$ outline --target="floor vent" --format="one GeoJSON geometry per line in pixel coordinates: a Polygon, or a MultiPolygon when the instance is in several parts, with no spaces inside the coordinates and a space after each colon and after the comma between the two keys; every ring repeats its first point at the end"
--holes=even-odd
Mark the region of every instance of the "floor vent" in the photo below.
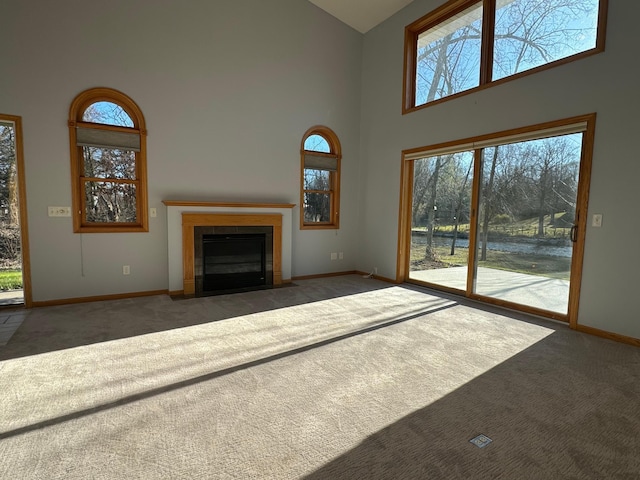
{"type": "Polygon", "coordinates": [[[492,439],[491,439],[485,435],[481,434],[471,439],[470,442],[480,448],[484,448],[485,447],[492,442],[492,439]]]}

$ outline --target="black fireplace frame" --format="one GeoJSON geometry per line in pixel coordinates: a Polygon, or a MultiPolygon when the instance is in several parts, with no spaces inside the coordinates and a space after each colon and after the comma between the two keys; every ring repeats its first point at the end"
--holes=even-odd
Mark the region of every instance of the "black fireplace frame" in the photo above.
{"type": "Polygon", "coordinates": [[[273,226],[194,226],[194,267],[195,295],[196,297],[229,293],[240,291],[247,291],[273,287],[273,226]],[[223,288],[212,290],[205,289],[204,280],[203,252],[204,236],[211,236],[254,235],[252,234],[264,234],[264,263],[265,267],[264,283],[260,285],[251,285],[243,287],[232,286],[231,288],[223,288]]]}

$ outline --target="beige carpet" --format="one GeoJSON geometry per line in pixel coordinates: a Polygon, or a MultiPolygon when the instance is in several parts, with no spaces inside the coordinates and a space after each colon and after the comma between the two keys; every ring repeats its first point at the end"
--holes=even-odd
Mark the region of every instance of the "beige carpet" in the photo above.
{"type": "Polygon", "coordinates": [[[32,310],[6,346],[0,348],[0,479],[446,479],[453,478],[492,479],[640,479],[640,349],[570,331],[567,326],[479,308],[423,291],[354,276],[298,281],[296,286],[248,293],[176,301],[164,296],[36,309],[32,310]],[[482,450],[468,441],[481,433],[493,440],[482,450]]]}

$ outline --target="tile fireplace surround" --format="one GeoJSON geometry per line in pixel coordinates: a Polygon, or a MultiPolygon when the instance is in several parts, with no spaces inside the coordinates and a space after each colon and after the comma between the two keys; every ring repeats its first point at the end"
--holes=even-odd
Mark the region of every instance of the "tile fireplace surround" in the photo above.
{"type": "Polygon", "coordinates": [[[167,207],[169,280],[169,289],[171,294],[195,295],[194,250],[194,227],[199,226],[273,226],[273,280],[274,286],[291,280],[292,223],[292,210],[295,204],[265,203],[226,203],[216,202],[170,201],[162,201],[167,207]]]}

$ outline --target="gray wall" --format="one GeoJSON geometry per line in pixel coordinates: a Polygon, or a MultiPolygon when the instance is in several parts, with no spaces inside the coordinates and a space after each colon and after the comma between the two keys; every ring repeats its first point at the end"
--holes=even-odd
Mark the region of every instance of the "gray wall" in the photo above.
{"type": "Polygon", "coordinates": [[[296,276],[355,269],[358,207],[360,84],[362,36],[308,2],[299,0],[139,0],[79,1],[3,0],[0,24],[3,40],[0,82],[0,112],[23,116],[28,212],[34,301],[168,289],[166,211],[162,199],[299,203],[299,146],[303,134],[311,125],[326,124],[339,135],[343,149],[341,230],[337,231],[299,231],[299,208],[294,209],[292,274],[296,276]],[[101,85],[121,90],[136,101],[144,113],[148,129],[148,183],[149,205],[158,209],[158,218],[150,218],[150,233],[118,234],[73,234],[71,218],[48,218],[46,207],[71,205],[71,186],[67,118],[71,100],[83,90],[101,85]],[[330,252],[344,252],[344,261],[330,261],[330,252]],[[121,275],[124,264],[131,266],[131,276],[121,275]]]}
{"type": "Polygon", "coordinates": [[[401,150],[594,112],[598,114],[589,207],[589,214],[603,213],[603,227],[598,229],[587,228],[579,323],[640,339],[640,318],[633,302],[637,294],[640,251],[637,246],[640,228],[637,218],[637,185],[640,174],[637,140],[640,123],[636,68],[633,64],[636,56],[635,20],[640,14],[640,3],[628,1],[610,1],[606,52],[475,93],[406,115],[401,115],[403,44],[404,26],[443,3],[439,0],[416,0],[393,17],[365,35],[363,63],[361,159],[362,163],[360,230],[362,234],[362,248],[357,267],[366,271],[377,265],[380,275],[395,278],[401,150]]]}
{"type": "Polygon", "coordinates": [[[637,239],[640,229],[635,219],[636,185],[640,170],[635,138],[639,129],[637,83],[632,62],[635,57],[634,20],[640,13],[638,2],[610,1],[607,46],[604,53],[406,115],[401,115],[403,35],[405,25],[441,4],[441,0],[417,0],[364,37],[304,0],[112,0],[108,2],[4,0],[0,20],[3,43],[0,82],[0,112],[23,117],[33,289],[35,301],[164,289],[168,288],[166,211],[162,199],[299,202],[299,142],[307,127],[323,123],[336,131],[343,145],[342,210],[340,231],[299,231],[297,207],[294,212],[292,274],[296,276],[357,269],[395,278],[400,164],[401,150],[593,112],[598,114],[589,212],[604,214],[603,228],[587,230],[579,323],[640,339],[640,322],[632,307],[640,261],[637,239]],[[47,218],[47,205],[71,205],[67,118],[70,101],[82,90],[97,86],[115,87],[131,96],[144,111],[148,127],[149,204],[158,209],[158,218],[151,218],[149,234],[72,234],[71,218],[47,218]],[[329,252],[345,252],[343,261],[330,261],[329,252]],[[131,265],[131,276],[121,276],[124,264],[131,265]]]}

